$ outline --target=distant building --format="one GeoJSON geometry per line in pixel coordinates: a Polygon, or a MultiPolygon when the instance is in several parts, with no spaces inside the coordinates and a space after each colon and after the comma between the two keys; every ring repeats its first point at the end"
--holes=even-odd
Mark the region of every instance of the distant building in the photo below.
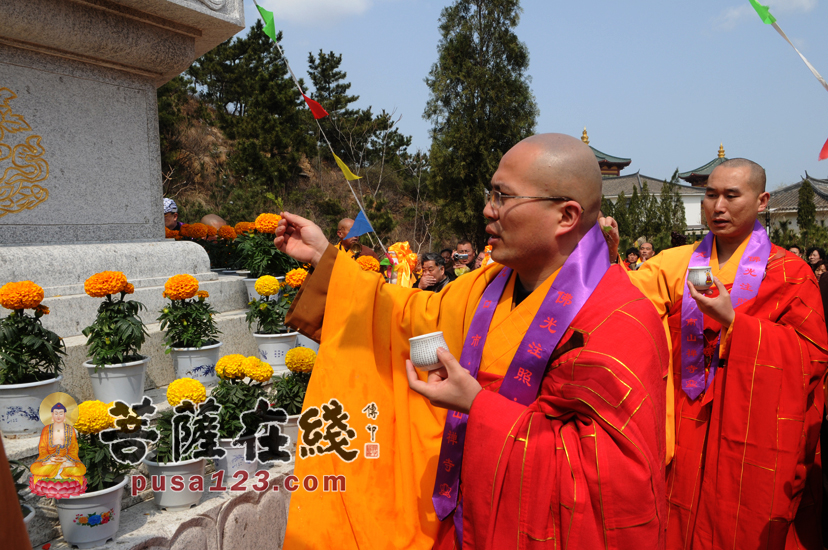
{"type": "Polygon", "coordinates": [[[678,177],[686,181],[693,187],[705,187],[710,173],[719,165],[728,160],[725,156],[725,151],[721,143],[718,153],[718,157],[703,165],[695,169],[685,172],[679,173],[678,177]]]}
{"type": "MultiPolygon", "coordinates": [[[[701,215],[701,201],[704,196],[704,189],[692,186],[679,184],[673,184],[660,179],[642,175],[638,172],[627,175],[620,175],[620,171],[631,163],[631,159],[609,155],[591,147],[601,167],[603,179],[602,195],[615,204],[622,191],[628,200],[636,188],[641,194],[643,183],[647,184],[649,193],[660,196],[663,185],[672,185],[676,187],[681,195],[684,206],[687,231],[696,231],[703,230],[701,215]]],[[[589,138],[585,127],[581,140],[589,146],[589,138]]]]}
{"type": "MultiPolygon", "coordinates": [[[[828,179],[820,179],[812,177],[806,172],[804,178],[797,183],[780,188],[771,192],[768,207],[771,228],[776,228],[780,222],[788,221],[788,228],[798,233],[799,229],[796,218],[798,210],[799,190],[806,179],[810,181],[814,191],[814,200],[816,208],[816,217],[817,223],[825,223],[828,218],[828,179]]],[[[760,216],[760,221],[766,224],[768,222],[760,216]]]]}

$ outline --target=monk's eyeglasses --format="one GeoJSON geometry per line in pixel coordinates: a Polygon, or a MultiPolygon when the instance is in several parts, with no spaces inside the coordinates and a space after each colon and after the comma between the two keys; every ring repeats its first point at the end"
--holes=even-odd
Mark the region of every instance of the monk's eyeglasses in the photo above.
{"type": "Polygon", "coordinates": [[[574,201],[575,200],[568,197],[529,196],[521,196],[504,194],[496,190],[485,189],[484,191],[487,202],[490,202],[493,208],[498,209],[502,207],[503,201],[505,199],[509,199],[513,198],[518,199],[527,199],[546,200],[560,202],[574,201]]]}

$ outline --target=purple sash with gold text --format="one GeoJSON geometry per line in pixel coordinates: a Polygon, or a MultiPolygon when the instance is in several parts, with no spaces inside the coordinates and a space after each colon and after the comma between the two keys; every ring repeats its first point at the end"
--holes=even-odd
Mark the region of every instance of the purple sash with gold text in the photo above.
{"type": "MultiPolygon", "coordinates": [[[[535,400],[550,357],[568,327],[603,277],[610,265],[607,246],[600,227],[597,223],[582,239],[562,267],[518,348],[498,393],[509,399],[527,406],[535,400]]],[[[449,411],[443,434],[434,491],[432,499],[438,516],[442,521],[457,507],[455,522],[458,540],[462,543],[462,504],[458,506],[458,491],[468,415],[454,411],[449,411]]],[[[477,378],[484,347],[495,309],[512,272],[510,268],[504,267],[484,291],[467,333],[459,362],[477,378]]]]}
{"type": "MultiPolygon", "coordinates": [[[[712,356],[708,375],[705,380],[704,349],[704,324],[703,315],[697,306],[696,301],[689,296],[686,274],[682,304],[681,323],[682,375],[681,388],[692,401],[710,386],[718,366],[719,345],[717,345],[712,356]]],[[[730,294],[732,304],[735,309],[756,296],[764,276],[771,249],[771,243],[763,226],[757,220],[748,244],[741,258],[730,294]]],[[[709,266],[712,252],[713,233],[709,232],[691,256],[689,267],[709,266]]]]}

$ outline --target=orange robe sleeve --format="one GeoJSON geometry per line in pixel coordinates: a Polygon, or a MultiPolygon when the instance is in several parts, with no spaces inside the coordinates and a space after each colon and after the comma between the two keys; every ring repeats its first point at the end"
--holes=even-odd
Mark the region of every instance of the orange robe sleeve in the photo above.
{"type": "MultiPolygon", "coordinates": [[[[723,548],[822,548],[820,520],[821,490],[821,467],[817,447],[824,400],[820,386],[828,359],[828,340],[818,287],[809,267],[793,255],[773,245],[765,277],[755,298],[736,309],[735,321],[724,336],[722,362],[711,387],[703,397],[691,402],[680,389],[676,391],[676,455],[668,470],[668,548],[718,549],[723,548]]],[[[670,320],[673,342],[674,377],[680,378],[680,301],[671,313],[670,320]]],[[[705,328],[713,324],[706,317],[705,328]]]]}
{"type": "Polygon", "coordinates": [[[630,283],[621,267],[612,267],[575,319],[556,350],[569,349],[553,360],[542,383],[539,398],[527,408],[491,391],[479,392],[470,411],[462,473],[464,508],[464,548],[488,549],[511,548],[598,548],[617,549],[664,548],[666,517],[664,488],[665,396],[662,374],[668,363],[667,343],[660,319],[649,302],[630,283]]]}
{"type": "MultiPolygon", "coordinates": [[[[480,298],[489,281],[499,273],[500,265],[488,266],[448,285],[440,294],[386,284],[381,275],[364,271],[349,257],[330,246],[297,297],[286,322],[322,342],[304,402],[304,413],[313,407],[321,408],[334,398],[348,416],[345,422],[352,431],[345,449],[359,453],[350,463],[335,452],[317,452],[312,456],[296,458],[295,475],[301,480],[315,475],[320,487],[315,493],[301,489],[292,494],[284,548],[295,549],[328,547],[346,550],[360,548],[396,548],[431,549],[440,526],[431,499],[446,411],[435,407],[409,389],[404,364],[409,355],[408,337],[442,330],[450,351],[459,357],[464,336],[480,298]],[[324,491],[326,476],[344,476],[348,488],[344,492],[324,491]],[[379,444],[378,458],[366,457],[368,443],[379,444]],[[379,415],[373,420],[363,410],[370,404],[375,404],[379,415]],[[372,425],[377,428],[373,442],[368,430],[372,425]]],[[[300,424],[299,446],[309,432],[300,424]]]]}
{"type": "Polygon", "coordinates": [[[3,511],[3,519],[0,523],[0,538],[3,542],[4,547],[22,550],[32,550],[26,527],[24,523],[21,509],[19,505],[18,498],[11,472],[10,466],[3,447],[2,438],[0,438],[0,507],[3,511]]]}

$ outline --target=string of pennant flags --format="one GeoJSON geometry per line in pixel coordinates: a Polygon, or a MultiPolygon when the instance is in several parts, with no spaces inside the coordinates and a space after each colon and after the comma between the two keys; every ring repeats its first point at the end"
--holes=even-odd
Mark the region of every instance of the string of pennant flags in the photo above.
{"type": "MultiPolygon", "coordinates": [[[[776,18],[769,12],[769,7],[761,4],[756,0],[749,0],[751,4],[763,22],[772,26],[785,40],[793,48],[803,61],[811,72],[828,92],[828,83],[800,51],[795,46],[776,22],[776,18]]],[[[828,139],[822,148],[818,157],[820,161],[828,158],[828,139]]]]}
{"type": "Polygon", "coordinates": [[[351,192],[358,205],[360,212],[346,238],[367,234],[371,236],[372,231],[376,236],[377,242],[387,256],[387,250],[374,230],[368,218],[363,205],[351,182],[362,177],[354,174],[343,160],[335,154],[332,146],[320,124],[319,120],[329,115],[322,105],[305,94],[283,51],[278,43],[273,13],[262,7],[254,0],[254,3],[260,14],[264,24],[263,30],[273,41],[283,61],[289,72],[294,83],[311,112],[321,135],[328,147],[337,165],[345,178],[351,192]]]}

